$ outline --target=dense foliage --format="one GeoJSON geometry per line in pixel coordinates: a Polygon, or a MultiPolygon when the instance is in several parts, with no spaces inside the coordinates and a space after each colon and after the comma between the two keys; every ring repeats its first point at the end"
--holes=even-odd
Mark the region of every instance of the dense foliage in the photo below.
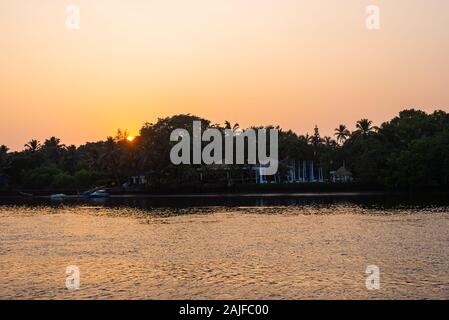
{"type": "MultiPolygon", "coordinates": [[[[169,138],[172,130],[183,127],[191,132],[193,120],[201,120],[204,127],[214,127],[221,130],[230,129],[239,132],[238,124],[232,125],[228,122],[221,126],[191,115],[177,115],[172,117],[160,119],[155,123],[147,123],[141,128],[140,135],[132,141],[127,140],[127,133],[119,131],[116,137],[108,137],[105,141],[91,142],[78,147],[62,145],[58,138],[52,137],[41,143],[36,140],[29,141],[21,152],[10,152],[6,146],[0,145],[0,188],[12,190],[20,188],[29,189],[59,188],[84,189],[94,186],[112,184],[120,185],[134,175],[145,175],[148,179],[148,185],[174,185],[196,183],[224,182],[228,184],[249,182],[242,166],[227,166],[227,172],[209,170],[208,166],[175,166],[170,163],[169,153],[173,143],[169,138]]],[[[291,131],[284,131],[279,128],[279,156],[280,160],[279,181],[284,181],[289,162],[305,160],[319,161],[322,166],[325,180],[329,178],[329,171],[338,169],[343,163],[353,173],[355,181],[368,185],[401,188],[426,187],[446,187],[449,183],[449,114],[440,110],[430,114],[414,109],[403,111],[395,118],[376,128],[367,118],[357,122],[355,131],[350,132],[345,125],[339,125],[335,130],[335,137],[321,137],[317,127],[312,135],[298,135],[291,131]]]]}

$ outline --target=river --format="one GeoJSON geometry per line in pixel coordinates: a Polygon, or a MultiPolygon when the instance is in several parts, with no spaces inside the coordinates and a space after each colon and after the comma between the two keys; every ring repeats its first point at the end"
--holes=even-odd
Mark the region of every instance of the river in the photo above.
{"type": "Polygon", "coordinates": [[[416,197],[337,195],[316,196],[294,195],[284,197],[268,196],[159,198],[122,197],[93,202],[81,199],[67,199],[57,202],[46,199],[0,199],[0,299],[449,299],[449,201],[444,196],[427,198],[416,197]],[[79,289],[70,291],[66,286],[66,266],[76,266],[80,272],[79,289]],[[378,289],[367,290],[367,266],[377,266],[380,272],[378,289]]]}

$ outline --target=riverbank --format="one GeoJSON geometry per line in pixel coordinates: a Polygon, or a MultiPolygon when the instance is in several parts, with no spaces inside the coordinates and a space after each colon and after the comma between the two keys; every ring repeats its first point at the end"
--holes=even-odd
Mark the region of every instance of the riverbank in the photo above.
{"type": "Polygon", "coordinates": [[[448,192],[421,192],[417,193],[399,192],[326,192],[304,193],[287,193],[218,193],[196,194],[118,194],[100,198],[92,198],[79,195],[67,195],[60,197],[54,197],[47,195],[21,196],[15,195],[0,195],[0,205],[44,205],[67,204],[94,204],[111,206],[120,205],[127,205],[144,208],[155,206],[165,206],[169,207],[176,206],[182,207],[199,206],[257,206],[262,205],[273,206],[316,204],[355,203],[369,203],[375,206],[393,206],[397,204],[404,206],[426,203],[427,205],[438,204],[449,205],[448,192]]]}
{"type": "MultiPolygon", "coordinates": [[[[192,185],[168,186],[142,186],[129,188],[113,187],[100,187],[106,189],[111,196],[158,197],[201,197],[205,196],[214,197],[233,196],[231,197],[242,196],[312,196],[316,194],[324,196],[328,194],[333,195],[353,195],[374,194],[417,193],[449,193],[449,189],[437,187],[433,188],[428,187],[408,189],[391,188],[355,183],[285,183],[281,184],[242,184],[230,186],[224,186],[216,184],[192,185]]],[[[17,197],[29,195],[36,196],[49,196],[53,194],[64,194],[70,196],[79,196],[84,190],[77,188],[62,188],[28,189],[17,187],[8,189],[0,190],[0,197],[17,197]]]]}
{"type": "MultiPolygon", "coordinates": [[[[360,196],[380,195],[385,194],[402,194],[400,193],[374,192],[333,192],[335,193],[327,192],[318,193],[313,193],[218,193],[196,194],[119,194],[111,195],[107,198],[233,198],[237,197],[250,198],[256,198],[265,197],[269,198],[288,197],[330,197],[339,196],[343,197],[360,196]]],[[[52,196],[50,195],[31,195],[27,196],[17,195],[0,195],[0,198],[14,198],[18,199],[27,198],[49,198],[52,196]]],[[[65,195],[65,199],[82,199],[87,197],[80,195],[65,195]]]]}

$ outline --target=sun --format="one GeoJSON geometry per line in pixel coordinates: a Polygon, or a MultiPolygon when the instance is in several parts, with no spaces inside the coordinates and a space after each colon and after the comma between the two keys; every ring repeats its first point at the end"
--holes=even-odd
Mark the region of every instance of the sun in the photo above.
{"type": "Polygon", "coordinates": [[[136,138],[133,136],[129,136],[125,139],[127,139],[127,141],[131,142],[136,138]]]}

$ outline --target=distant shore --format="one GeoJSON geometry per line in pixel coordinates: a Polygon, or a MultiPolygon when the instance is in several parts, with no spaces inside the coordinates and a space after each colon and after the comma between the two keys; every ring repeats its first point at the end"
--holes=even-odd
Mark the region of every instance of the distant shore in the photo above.
{"type": "MultiPolygon", "coordinates": [[[[354,197],[391,195],[430,194],[448,194],[449,190],[441,189],[418,189],[412,190],[388,189],[362,188],[358,190],[350,188],[346,190],[339,189],[331,190],[330,189],[324,190],[315,189],[305,190],[287,190],[289,189],[280,190],[275,188],[271,189],[262,189],[256,190],[211,190],[207,192],[201,192],[201,190],[191,190],[191,192],[184,190],[175,191],[159,190],[159,192],[111,192],[108,198],[237,198],[270,198],[293,197],[354,197]]],[[[8,191],[0,192],[0,198],[14,198],[18,199],[37,198],[49,198],[53,195],[57,194],[61,194],[68,199],[82,199],[87,197],[80,193],[68,190],[25,190],[22,194],[17,191],[8,191]]]]}
{"type": "MultiPolygon", "coordinates": [[[[367,196],[371,195],[394,194],[390,192],[315,192],[311,193],[216,193],[194,194],[120,194],[110,195],[109,198],[200,198],[207,197],[205,198],[248,197],[316,197],[339,196],[347,197],[354,196],[367,196]]],[[[27,197],[12,194],[10,195],[0,195],[0,198],[48,198],[52,195],[31,195],[27,197]]],[[[79,195],[65,195],[69,199],[86,198],[85,196],[79,195]]]]}
{"type": "Polygon", "coordinates": [[[344,194],[354,194],[405,191],[378,186],[367,185],[356,183],[335,183],[317,182],[315,183],[280,183],[258,184],[237,184],[230,186],[218,183],[198,184],[165,185],[151,186],[136,186],[129,188],[124,188],[117,186],[92,186],[88,188],[82,189],[74,187],[66,188],[47,188],[35,189],[15,187],[11,187],[7,189],[0,190],[0,196],[21,196],[28,194],[35,196],[49,196],[53,194],[64,194],[70,196],[76,196],[80,195],[87,190],[100,189],[104,189],[112,196],[183,196],[190,195],[198,196],[207,195],[211,196],[218,195],[225,195],[236,196],[244,194],[252,194],[256,195],[273,194],[283,195],[292,194],[333,194],[337,193],[344,194]]]}

